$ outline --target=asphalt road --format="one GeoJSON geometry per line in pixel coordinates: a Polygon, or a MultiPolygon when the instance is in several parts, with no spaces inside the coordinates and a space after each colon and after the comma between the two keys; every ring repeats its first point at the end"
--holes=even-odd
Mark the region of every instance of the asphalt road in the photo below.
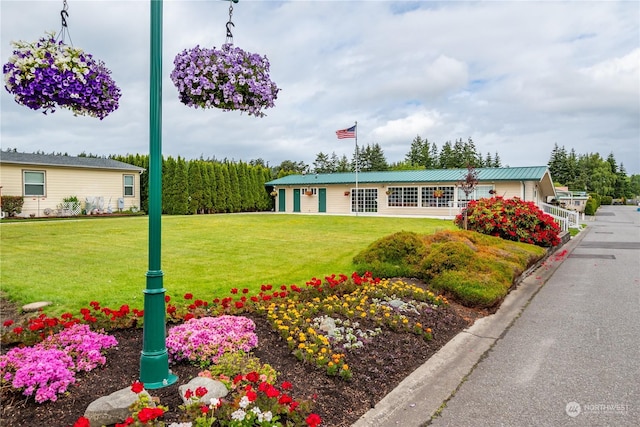
{"type": "Polygon", "coordinates": [[[580,235],[573,249],[520,315],[479,362],[447,402],[445,407],[429,426],[640,426],[640,212],[632,206],[602,206],[580,235]]]}

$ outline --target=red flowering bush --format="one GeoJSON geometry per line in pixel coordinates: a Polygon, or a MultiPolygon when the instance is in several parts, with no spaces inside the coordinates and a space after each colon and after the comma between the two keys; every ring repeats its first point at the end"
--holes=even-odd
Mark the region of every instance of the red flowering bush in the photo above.
{"type": "MultiPolygon", "coordinates": [[[[560,242],[559,234],[560,229],[551,216],[543,212],[532,202],[524,201],[518,198],[505,199],[499,197],[469,201],[466,211],[467,215],[467,229],[473,231],[502,238],[508,240],[524,242],[544,247],[557,246],[560,242]]],[[[464,212],[455,217],[454,223],[462,229],[464,220],[464,212]]]]}

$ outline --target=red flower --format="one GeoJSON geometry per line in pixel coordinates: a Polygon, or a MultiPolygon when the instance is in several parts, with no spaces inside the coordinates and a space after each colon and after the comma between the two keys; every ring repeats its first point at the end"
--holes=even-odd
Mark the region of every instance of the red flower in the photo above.
{"type": "Polygon", "coordinates": [[[202,386],[201,386],[196,389],[195,393],[197,397],[201,397],[205,396],[208,392],[207,388],[202,386]]]}
{"type": "Polygon", "coordinates": [[[244,303],[240,301],[236,301],[238,302],[235,302],[235,307],[238,309],[242,309],[244,307],[244,303]]]}
{"type": "Polygon", "coordinates": [[[256,392],[251,390],[252,391],[247,391],[246,395],[247,397],[250,402],[254,402],[257,398],[257,394],[256,392]]]}
{"type": "Polygon", "coordinates": [[[268,385],[265,391],[265,395],[266,393],[267,397],[272,398],[279,396],[280,393],[278,389],[271,385],[268,385]]]}
{"type": "Polygon", "coordinates": [[[185,398],[186,399],[190,399],[193,395],[193,391],[192,393],[191,389],[187,389],[184,396],[185,398]]]}
{"type": "Polygon", "coordinates": [[[4,327],[8,327],[10,326],[15,322],[12,320],[6,320],[3,324],[4,327]]]}
{"type": "Polygon", "coordinates": [[[249,289],[247,288],[243,288],[242,291],[242,293],[247,294],[249,291],[249,289]]]}
{"type": "Polygon", "coordinates": [[[128,417],[123,423],[115,424],[115,427],[125,427],[129,426],[133,424],[135,420],[131,417],[128,417]]]}
{"type": "Polygon", "coordinates": [[[209,409],[210,408],[206,405],[202,405],[200,408],[201,413],[206,414],[208,413],[209,409]]]}
{"type": "Polygon", "coordinates": [[[238,375],[237,374],[235,378],[234,376],[233,383],[236,384],[243,380],[243,375],[239,374],[238,375]]]}
{"type": "Polygon", "coordinates": [[[140,381],[136,381],[132,384],[131,391],[137,394],[143,391],[144,390],[144,386],[140,381]]]}
{"type": "Polygon", "coordinates": [[[233,288],[229,291],[233,294],[237,294],[238,293],[238,289],[237,288],[233,288]]]}
{"type": "Polygon", "coordinates": [[[23,328],[21,327],[16,327],[13,329],[13,333],[17,334],[15,335],[19,335],[23,332],[23,328]]]}
{"type": "Polygon", "coordinates": [[[190,300],[193,299],[193,294],[191,293],[186,293],[184,296],[185,301],[186,300],[190,300]]]}
{"type": "Polygon", "coordinates": [[[168,303],[171,299],[169,295],[166,295],[165,298],[165,302],[168,303]]]}
{"type": "Polygon", "coordinates": [[[141,422],[145,423],[149,421],[153,420],[163,415],[165,411],[161,408],[157,407],[154,408],[146,407],[142,409],[138,414],[138,418],[141,422]]]}
{"type": "Polygon", "coordinates": [[[254,383],[259,381],[259,375],[257,372],[253,371],[247,374],[246,375],[246,379],[251,382],[255,382],[254,383]]]}
{"type": "Polygon", "coordinates": [[[293,387],[292,383],[288,382],[289,381],[284,381],[281,386],[283,390],[291,390],[293,387]]]}
{"type": "Polygon", "coordinates": [[[191,319],[195,317],[192,313],[188,313],[184,316],[184,320],[186,321],[191,319]]]}
{"type": "Polygon", "coordinates": [[[90,423],[88,419],[84,417],[80,417],[74,424],[73,427],[90,427],[90,423]]]}
{"type": "Polygon", "coordinates": [[[285,394],[281,394],[283,395],[279,398],[278,403],[282,405],[286,405],[292,402],[293,399],[289,396],[285,394]]]}
{"type": "Polygon", "coordinates": [[[294,410],[299,406],[299,402],[295,401],[294,401],[289,404],[290,409],[290,412],[296,411],[294,410]]]}
{"type": "Polygon", "coordinates": [[[316,427],[320,425],[321,421],[321,420],[320,416],[314,413],[312,413],[306,418],[306,422],[309,427],[316,427]]]}

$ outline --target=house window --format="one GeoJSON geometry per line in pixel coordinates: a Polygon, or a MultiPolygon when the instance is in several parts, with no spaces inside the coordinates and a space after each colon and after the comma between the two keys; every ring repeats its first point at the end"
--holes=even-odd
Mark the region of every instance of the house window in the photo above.
{"type": "Polygon", "coordinates": [[[454,202],[455,187],[451,186],[431,186],[427,187],[422,187],[421,196],[421,207],[446,207],[450,205],[450,202],[454,202]]]}
{"type": "Polygon", "coordinates": [[[377,212],[377,189],[373,188],[374,189],[366,188],[364,189],[361,188],[357,189],[352,189],[351,208],[352,212],[377,212]]]}
{"type": "Polygon", "coordinates": [[[134,196],[134,175],[125,175],[123,176],[124,184],[124,196],[134,196]]]}
{"type": "Polygon", "coordinates": [[[23,179],[24,187],[23,192],[24,196],[45,196],[45,171],[23,171],[23,179]]]}
{"type": "Polygon", "coordinates": [[[418,187],[389,187],[387,191],[388,197],[388,206],[393,207],[418,207],[418,187]]]}
{"type": "Polygon", "coordinates": [[[473,190],[468,197],[462,189],[458,187],[458,200],[461,201],[478,200],[484,198],[490,198],[494,195],[490,193],[494,190],[492,185],[477,185],[473,190]]]}

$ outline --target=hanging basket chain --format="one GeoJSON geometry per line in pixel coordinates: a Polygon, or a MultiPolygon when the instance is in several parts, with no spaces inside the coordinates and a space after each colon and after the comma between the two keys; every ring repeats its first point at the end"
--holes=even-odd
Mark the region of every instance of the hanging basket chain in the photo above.
{"type": "Polygon", "coordinates": [[[226,24],[226,43],[232,45],[233,43],[233,37],[230,26],[231,27],[235,27],[235,25],[232,21],[233,7],[233,2],[230,0],[229,3],[229,19],[227,23],[226,24]]]}
{"type": "Polygon", "coordinates": [[[61,19],[61,29],[57,37],[56,36],[56,41],[60,40],[63,44],[67,44],[65,38],[69,38],[69,44],[73,47],[73,43],[68,29],[67,18],[69,17],[67,0],[63,0],[63,8],[60,13],[61,19]]]}

